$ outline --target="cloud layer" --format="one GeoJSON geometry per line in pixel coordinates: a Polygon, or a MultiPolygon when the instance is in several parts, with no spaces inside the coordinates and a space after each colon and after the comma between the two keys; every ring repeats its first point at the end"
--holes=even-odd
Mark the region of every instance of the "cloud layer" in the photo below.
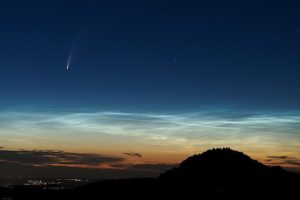
{"type": "Polygon", "coordinates": [[[278,145],[286,143],[299,147],[300,143],[300,115],[293,113],[280,114],[268,113],[244,113],[228,111],[217,111],[177,114],[148,114],[113,112],[86,112],[30,111],[2,111],[0,114],[0,136],[7,136],[7,140],[13,142],[22,141],[22,137],[32,139],[35,137],[50,136],[68,137],[75,136],[72,140],[76,141],[77,134],[84,134],[88,136],[94,136],[99,138],[103,135],[126,137],[135,137],[142,138],[146,141],[153,144],[166,144],[182,146],[204,143],[218,143],[222,141],[233,143],[254,143],[260,141],[260,143],[278,143],[278,145]]]}
{"type": "Polygon", "coordinates": [[[74,177],[97,178],[112,178],[141,177],[151,177],[156,176],[165,171],[175,166],[171,164],[135,164],[125,163],[126,159],[121,157],[93,154],[83,154],[49,150],[34,150],[30,151],[26,150],[8,150],[0,149],[0,177],[16,177],[20,176],[24,177],[28,176],[45,177],[74,177]]]}
{"type": "Polygon", "coordinates": [[[15,163],[23,165],[42,166],[61,165],[66,166],[70,165],[75,166],[98,166],[104,163],[109,163],[120,162],[124,160],[123,158],[119,157],[114,157],[94,154],[78,153],[73,153],[61,151],[45,150],[47,151],[39,150],[34,150],[30,151],[26,150],[8,150],[0,149],[0,162],[15,163]]]}
{"type": "Polygon", "coordinates": [[[141,158],[143,156],[139,153],[131,152],[124,152],[123,154],[128,156],[137,157],[141,158]]]}
{"type": "Polygon", "coordinates": [[[286,166],[290,168],[294,168],[299,170],[300,168],[300,159],[293,156],[285,155],[283,156],[270,156],[266,157],[269,158],[266,160],[269,164],[276,165],[286,166]]]}
{"type": "Polygon", "coordinates": [[[148,162],[159,163],[160,159],[166,162],[179,162],[184,157],[208,148],[228,146],[248,153],[258,155],[266,151],[265,157],[275,151],[279,154],[288,154],[292,152],[295,158],[300,158],[300,114],[295,112],[278,113],[272,112],[243,112],[231,110],[203,109],[205,110],[191,113],[173,113],[169,114],[153,113],[100,112],[72,110],[5,110],[0,112],[0,136],[2,140],[0,146],[4,145],[8,148],[62,149],[66,152],[31,152],[33,157],[42,154],[41,160],[48,163],[50,158],[60,160],[61,164],[69,163],[75,165],[101,163],[105,158],[92,154],[84,158],[79,154],[67,154],[67,151],[86,152],[114,152],[126,154],[128,159],[138,159],[142,162],[148,162]],[[150,153],[154,155],[166,155],[163,159],[155,156],[147,157],[150,153]],[[129,149],[133,152],[123,152],[124,149],[129,149]],[[175,158],[176,153],[184,156],[175,158]],[[46,154],[50,154],[48,158],[46,154]]]}

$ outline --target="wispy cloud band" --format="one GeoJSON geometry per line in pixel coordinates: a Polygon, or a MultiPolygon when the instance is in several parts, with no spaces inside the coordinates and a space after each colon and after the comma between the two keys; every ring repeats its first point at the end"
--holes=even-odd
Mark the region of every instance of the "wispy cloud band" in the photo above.
{"type": "Polygon", "coordinates": [[[100,140],[105,134],[116,138],[122,138],[127,141],[129,147],[137,145],[130,141],[132,138],[139,139],[145,144],[153,145],[172,146],[176,146],[179,148],[192,148],[195,146],[208,143],[224,145],[231,144],[261,146],[279,146],[283,147],[288,144],[296,149],[300,147],[300,115],[296,113],[277,113],[241,112],[228,110],[226,111],[207,111],[190,113],[172,114],[140,113],[110,112],[52,111],[4,111],[0,112],[0,134],[12,140],[22,140],[22,136],[26,136],[30,140],[40,136],[44,136],[50,139],[58,134],[60,138],[68,138],[76,142],[78,134],[83,135],[90,140],[96,139],[100,140]]]}

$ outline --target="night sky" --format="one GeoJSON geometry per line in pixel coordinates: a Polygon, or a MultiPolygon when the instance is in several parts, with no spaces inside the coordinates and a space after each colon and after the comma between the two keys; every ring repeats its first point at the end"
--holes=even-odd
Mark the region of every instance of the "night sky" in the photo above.
{"type": "Polygon", "coordinates": [[[208,148],[228,146],[246,153],[267,164],[280,164],[288,168],[300,171],[300,102],[300,2],[296,0],[159,0],[92,0],[88,1],[82,0],[5,0],[0,2],[0,147],[0,169],[13,165],[15,170],[1,171],[0,176],[17,174],[20,169],[33,176],[37,165],[50,169],[39,172],[47,176],[54,167],[63,167],[62,176],[71,168],[70,176],[85,175],[84,168],[94,168],[101,177],[130,176],[140,176],[156,173],[194,153],[198,153],[208,148]],[[45,156],[56,158],[51,160],[43,160],[45,156]],[[119,169],[128,170],[122,174],[119,169]]]}

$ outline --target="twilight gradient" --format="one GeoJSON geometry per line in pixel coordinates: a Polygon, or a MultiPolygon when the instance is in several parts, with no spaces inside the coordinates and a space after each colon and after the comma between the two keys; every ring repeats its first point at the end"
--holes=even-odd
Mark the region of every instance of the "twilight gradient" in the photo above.
{"type": "MultiPolygon", "coordinates": [[[[111,178],[117,175],[137,175],[146,176],[145,170],[156,173],[176,164],[186,157],[210,148],[226,146],[241,151],[267,164],[279,164],[290,169],[300,170],[300,58],[300,1],[292,0],[253,1],[221,0],[202,1],[198,0],[153,0],[149,1],[131,0],[95,0],[91,1],[75,0],[10,0],[1,2],[0,11],[0,139],[0,176],[24,174],[42,176],[56,172],[58,167],[64,167],[60,174],[65,175],[74,172],[78,177],[86,169],[100,170],[98,176],[111,178]],[[4,171],[13,167],[14,171],[4,171]]],[[[95,176],[90,170],[84,172],[88,176],[95,176]]]]}

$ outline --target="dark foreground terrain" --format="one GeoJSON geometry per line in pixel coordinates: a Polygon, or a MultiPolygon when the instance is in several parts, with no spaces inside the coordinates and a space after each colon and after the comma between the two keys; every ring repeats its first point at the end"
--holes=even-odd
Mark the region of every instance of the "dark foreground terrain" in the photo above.
{"type": "Polygon", "coordinates": [[[186,159],[177,167],[162,174],[157,178],[110,180],[89,184],[78,188],[54,189],[45,189],[41,187],[24,187],[4,188],[0,190],[0,199],[99,199],[109,198],[136,199],[155,199],[159,198],[176,199],[270,199],[274,198],[289,199],[294,199],[299,196],[300,180],[300,175],[295,173],[288,172],[278,167],[268,167],[252,159],[243,153],[224,148],[209,150],[201,154],[195,155],[186,159]]]}

